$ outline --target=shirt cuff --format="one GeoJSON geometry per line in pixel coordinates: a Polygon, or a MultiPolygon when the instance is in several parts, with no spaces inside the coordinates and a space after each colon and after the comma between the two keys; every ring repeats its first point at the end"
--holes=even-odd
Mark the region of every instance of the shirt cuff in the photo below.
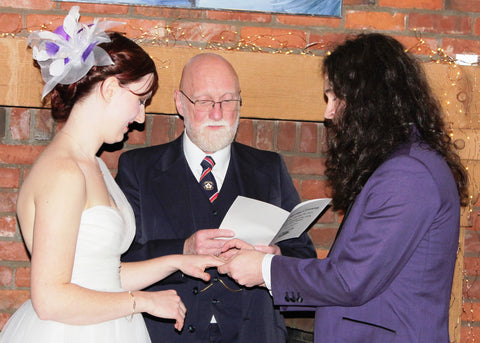
{"type": "Polygon", "coordinates": [[[266,287],[271,291],[271,264],[272,258],[276,255],[270,254],[266,254],[263,259],[262,262],[262,276],[266,287]]]}

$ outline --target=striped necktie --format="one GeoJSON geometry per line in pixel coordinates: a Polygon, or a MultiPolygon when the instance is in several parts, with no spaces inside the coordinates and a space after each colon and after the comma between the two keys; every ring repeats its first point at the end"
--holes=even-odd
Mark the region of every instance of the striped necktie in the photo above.
{"type": "Polygon", "coordinates": [[[203,170],[199,182],[202,187],[206,193],[211,203],[218,197],[218,191],[215,179],[211,171],[215,163],[211,156],[206,156],[201,163],[203,170]]]}

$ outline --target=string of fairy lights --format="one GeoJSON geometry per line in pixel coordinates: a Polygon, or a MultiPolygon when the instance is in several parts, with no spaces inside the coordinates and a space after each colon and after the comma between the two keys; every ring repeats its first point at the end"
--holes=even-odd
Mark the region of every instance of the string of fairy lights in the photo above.
{"type": "MultiPolygon", "coordinates": [[[[317,55],[324,55],[329,53],[330,48],[326,42],[313,42],[307,43],[304,38],[292,32],[273,35],[253,35],[242,38],[237,31],[223,31],[214,41],[202,32],[199,23],[197,35],[199,39],[194,42],[188,40],[190,28],[182,27],[181,22],[175,22],[169,25],[148,28],[127,26],[128,32],[134,32],[132,39],[140,44],[170,47],[181,46],[204,50],[239,51],[256,53],[317,55]],[[291,47],[291,41],[296,41],[295,47],[291,47]]],[[[458,117],[467,118],[468,123],[464,127],[477,128],[479,111],[470,100],[475,97],[475,92],[480,92],[476,77],[476,71],[473,72],[473,85],[461,65],[441,48],[432,49],[418,31],[414,30],[415,36],[417,40],[415,45],[406,50],[420,56],[426,56],[427,62],[448,65],[447,82],[452,92],[446,91],[442,94],[437,94],[444,108],[449,134],[456,148],[460,151],[476,151],[475,147],[480,145],[476,138],[469,135],[472,130],[458,128],[458,117]]],[[[462,318],[469,329],[466,333],[467,337],[462,337],[462,341],[475,342],[476,337],[474,323],[479,316],[475,314],[474,307],[466,304],[464,299],[469,298],[469,293],[480,274],[480,262],[477,258],[474,270],[474,275],[468,275],[466,270],[462,268],[464,287],[462,302],[462,318]]],[[[469,203],[466,209],[462,211],[462,218],[471,226],[474,209],[480,193],[480,165],[479,163],[478,181],[471,177],[469,203]]],[[[0,33],[0,38],[13,38],[27,34],[35,30],[52,30],[61,24],[62,17],[57,22],[53,21],[26,29],[18,30],[14,33],[0,33]]],[[[472,175],[475,170],[475,159],[463,158],[466,170],[472,175]]],[[[158,69],[169,68],[171,61],[155,59],[158,69]]],[[[456,325],[455,330],[460,330],[461,322],[456,325]]],[[[458,253],[464,256],[460,246],[458,253]]],[[[473,233],[480,234],[474,230],[469,230],[473,233]]],[[[478,63],[470,65],[476,67],[478,63]]]]}

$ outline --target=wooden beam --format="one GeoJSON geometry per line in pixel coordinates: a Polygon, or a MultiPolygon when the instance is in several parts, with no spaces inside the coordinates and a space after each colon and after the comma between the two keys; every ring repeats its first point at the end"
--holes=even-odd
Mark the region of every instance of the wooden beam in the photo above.
{"type": "MultiPolygon", "coordinates": [[[[264,53],[238,52],[215,50],[214,52],[226,57],[236,69],[240,79],[243,99],[242,117],[318,121],[323,119],[324,103],[322,91],[323,87],[320,70],[321,58],[316,56],[298,55],[284,55],[264,53]]],[[[27,48],[25,39],[2,38],[0,42],[0,48],[3,53],[0,56],[0,106],[44,107],[40,101],[43,84],[38,70],[32,64],[31,50],[27,48]]],[[[145,46],[145,50],[152,56],[157,66],[160,79],[160,88],[147,112],[153,113],[176,113],[173,98],[173,92],[178,86],[182,68],[187,61],[196,54],[206,52],[195,48],[175,47],[145,46]]]]}
{"type": "MultiPolygon", "coordinates": [[[[160,88],[148,110],[149,113],[161,113],[172,114],[176,113],[173,98],[173,92],[178,86],[183,65],[194,55],[208,51],[212,51],[225,57],[231,62],[239,75],[242,90],[243,106],[241,112],[242,117],[302,121],[322,121],[325,107],[323,96],[323,81],[321,73],[322,56],[296,55],[215,50],[203,50],[187,47],[167,47],[144,45],[145,50],[154,58],[160,78],[160,88]]],[[[479,68],[453,66],[444,64],[426,63],[424,65],[430,82],[446,111],[446,119],[453,128],[479,128],[480,123],[476,119],[479,113],[480,97],[475,97],[474,87],[480,72],[479,68]]],[[[43,84],[39,72],[32,64],[31,50],[27,48],[25,38],[0,38],[0,106],[45,107],[40,101],[43,84]]]]}

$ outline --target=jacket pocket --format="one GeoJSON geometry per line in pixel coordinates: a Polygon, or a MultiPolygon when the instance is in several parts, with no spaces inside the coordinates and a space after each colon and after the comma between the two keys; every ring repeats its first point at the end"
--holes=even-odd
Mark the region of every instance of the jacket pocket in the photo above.
{"type": "Polygon", "coordinates": [[[394,329],[377,324],[347,317],[342,317],[345,328],[345,332],[348,332],[352,340],[348,342],[357,342],[361,343],[368,342],[387,342],[387,340],[393,340],[397,333],[394,329]]]}

